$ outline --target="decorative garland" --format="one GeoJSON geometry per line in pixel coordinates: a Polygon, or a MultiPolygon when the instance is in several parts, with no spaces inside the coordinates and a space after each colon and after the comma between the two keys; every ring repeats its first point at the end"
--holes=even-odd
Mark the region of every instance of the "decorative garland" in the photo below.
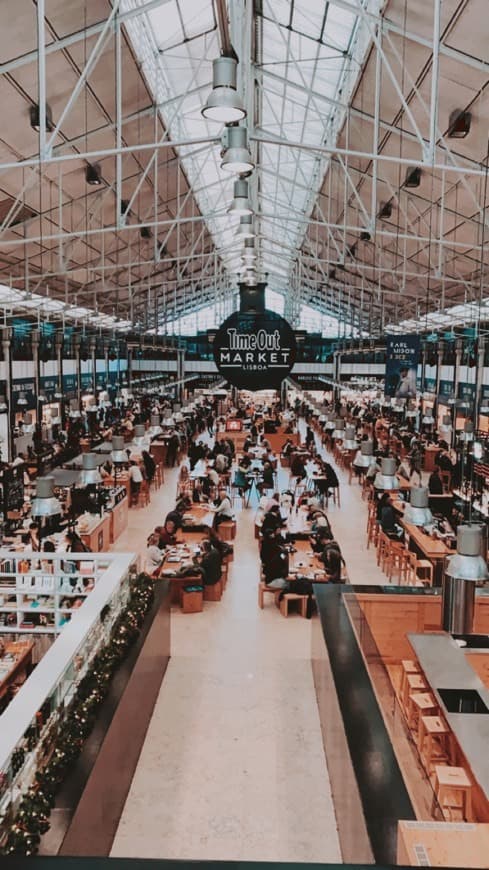
{"type": "Polygon", "coordinates": [[[108,693],[112,676],[125,657],[138,636],[145,617],[152,604],[154,596],[153,582],[147,574],[140,574],[132,581],[130,598],[127,606],[117,619],[113,627],[110,640],[103,650],[96,655],[89,671],[80,682],[66,718],[57,735],[56,747],[48,763],[37,772],[34,783],[23,796],[17,815],[8,832],[7,841],[2,851],[4,855],[20,855],[31,856],[37,853],[42,835],[48,831],[50,826],[49,817],[55,802],[55,794],[83,749],[84,742],[94,727],[98,709],[108,693]]]}

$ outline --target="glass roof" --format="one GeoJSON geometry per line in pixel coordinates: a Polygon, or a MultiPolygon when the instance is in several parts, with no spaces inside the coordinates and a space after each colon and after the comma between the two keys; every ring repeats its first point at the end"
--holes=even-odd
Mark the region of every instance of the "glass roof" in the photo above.
{"type": "MultiPolygon", "coordinates": [[[[313,0],[263,0],[260,14],[256,14],[258,52],[254,62],[245,56],[246,39],[237,23],[238,4],[228,1],[232,43],[240,59],[240,73],[247,82],[259,81],[254,108],[254,129],[247,118],[250,140],[266,137],[317,146],[336,136],[344,116],[344,107],[359,72],[359,59],[368,42],[358,39],[357,16],[331,2],[319,3],[313,0]]],[[[225,213],[232,200],[233,177],[219,169],[222,125],[204,119],[200,111],[211,89],[212,59],[220,55],[220,42],[212,0],[172,0],[127,21],[127,29],[160,109],[168,134],[175,142],[215,136],[215,143],[177,148],[197,201],[225,265],[233,279],[240,267],[240,245],[234,237],[237,222],[225,213]]],[[[303,217],[311,212],[326,168],[324,156],[270,142],[252,146],[258,165],[250,180],[252,201],[256,211],[257,249],[261,255],[257,267],[268,273],[270,286],[283,293],[290,284],[291,270],[307,226],[303,217]]],[[[144,0],[121,0],[121,11],[142,7],[144,0]]],[[[381,0],[368,0],[366,6],[378,8],[381,0]]]]}

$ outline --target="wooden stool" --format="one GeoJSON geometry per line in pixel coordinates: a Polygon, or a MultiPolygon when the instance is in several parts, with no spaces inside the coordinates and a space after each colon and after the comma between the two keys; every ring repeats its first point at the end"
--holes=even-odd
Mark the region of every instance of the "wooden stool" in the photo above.
{"type": "Polygon", "coordinates": [[[418,731],[418,750],[425,767],[429,775],[437,763],[449,764],[451,756],[451,733],[449,728],[440,716],[428,716],[422,715],[419,718],[418,731]]]}
{"type": "Polygon", "coordinates": [[[435,765],[434,776],[434,788],[435,796],[432,809],[435,810],[435,799],[441,809],[444,819],[449,822],[460,820],[467,822],[473,821],[472,808],[471,782],[464,768],[455,766],[435,765]],[[458,818],[460,813],[462,818],[458,818]]]}
{"type": "Polygon", "coordinates": [[[406,674],[404,682],[403,694],[401,700],[406,713],[410,694],[416,692],[420,692],[428,688],[423,676],[419,673],[406,674]]]}
{"type": "Polygon", "coordinates": [[[230,541],[234,539],[236,535],[236,520],[231,520],[229,521],[225,521],[219,524],[218,531],[219,534],[223,541],[230,541]]]}
{"type": "Polygon", "coordinates": [[[184,587],[181,591],[181,608],[184,613],[194,613],[203,611],[203,591],[204,590],[190,587],[191,591],[187,591],[184,587]]]}
{"type": "Polygon", "coordinates": [[[421,580],[424,584],[429,583],[430,586],[433,586],[433,578],[434,570],[432,562],[426,559],[419,559],[416,553],[409,551],[410,567],[413,574],[412,581],[415,586],[417,580],[421,580]],[[421,578],[420,572],[424,575],[421,578]]]}
{"type": "Polygon", "coordinates": [[[408,702],[406,710],[406,714],[410,730],[416,733],[418,729],[420,715],[431,716],[435,716],[438,712],[438,706],[434,697],[428,692],[416,692],[409,695],[408,702]]]}
{"type": "Polygon", "coordinates": [[[279,603],[280,613],[287,618],[289,613],[289,605],[294,602],[299,602],[298,609],[301,616],[305,618],[307,614],[307,596],[301,595],[294,593],[285,593],[279,603]]]}
{"type": "Polygon", "coordinates": [[[222,585],[222,580],[220,580],[216,583],[211,585],[204,585],[203,600],[206,601],[211,601],[216,602],[221,600],[223,588],[222,585]]]}
{"type": "Polygon", "coordinates": [[[409,565],[409,555],[403,543],[390,540],[387,550],[384,565],[384,569],[388,579],[391,583],[394,573],[398,574],[399,578],[399,583],[402,584],[403,578],[407,580],[409,565]]]}
{"type": "Polygon", "coordinates": [[[261,610],[264,608],[264,598],[265,594],[273,595],[276,604],[281,590],[268,587],[262,580],[258,585],[258,604],[261,610]]]}
{"type": "Polygon", "coordinates": [[[417,662],[413,660],[401,660],[401,680],[399,694],[402,699],[404,696],[405,686],[405,682],[407,674],[420,674],[421,672],[420,668],[417,662]]]}

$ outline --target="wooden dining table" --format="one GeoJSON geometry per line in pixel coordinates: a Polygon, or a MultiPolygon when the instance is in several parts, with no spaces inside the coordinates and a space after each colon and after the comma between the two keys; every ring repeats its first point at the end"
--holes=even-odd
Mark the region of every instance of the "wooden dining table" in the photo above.
{"type": "Polygon", "coordinates": [[[442,540],[438,538],[433,538],[429,533],[425,532],[423,528],[401,520],[408,542],[408,548],[415,551],[419,551],[423,557],[432,562],[433,566],[433,586],[442,586],[443,565],[445,557],[452,555],[455,551],[451,548],[442,540]]]}
{"type": "Polygon", "coordinates": [[[201,584],[203,579],[197,571],[182,576],[180,572],[182,568],[186,566],[190,567],[196,554],[196,550],[204,538],[202,532],[180,532],[175,545],[168,548],[158,573],[159,577],[169,580],[171,587],[171,603],[176,604],[180,603],[182,588],[188,585],[201,584]]]}

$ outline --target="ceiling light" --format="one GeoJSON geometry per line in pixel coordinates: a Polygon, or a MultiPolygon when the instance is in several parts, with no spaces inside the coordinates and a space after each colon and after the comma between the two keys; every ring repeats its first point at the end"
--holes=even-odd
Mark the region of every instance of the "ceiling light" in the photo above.
{"type": "Polygon", "coordinates": [[[82,470],[79,476],[79,483],[86,485],[91,485],[101,483],[102,479],[98,469],[97,456],[95,453],[84,453],[82,456],[82,470]]]}
{"type": "Polygon", "coordinates": [[[28,403],[24,392],[20,392],[19,397],[17,400],[17,406],[23,407],[27,406],[28,403]]]}
{"type": "MultiPolygon", "coordinates": [[[[29,114],[30,112],[30,126],[39,133],[40,127],[40,110],[37,104],[30,107],[29,114]]],[[[46,131],[50,132],[55,129],[53,124],[51,110],[47,102],[45,105],[45,125],[46,131]]]]}
{"type": "Polygon", "coordinates": [[[248,144],[247,131],[245,127],[236,126],[238,127],[227,127],[227,144],[221,164],[221,168],[226,171],[238,174],[243,174],[252,171],[254,166],[248,144]]]}
{"type": "Polygon", "coordinates": [[[33,500],[31,510],[32,517],[48,517],[62,514],[62,508],[60,502],[54,495],[54,477],[38,477],[36,483],[36,494],[33,500]]]}
{"type": "Polygon", "coordinates": [[[424,526],[428,525],[432,522],[433,518],[429,505],[429,496],[428,487],[412,487],[410,495],[410,502],[406,505],[404,515],[404,521],[417,526],[424,526]]]}
{"type": "Polygon", "coordinates": [[[254,233],[253,220],[251,215],[245,215],[240,218],[240,222],[236,231],[235,235],[239,238],[247,239],[248,238],[254,238],[254,233]]]}
{"type": "Polygon", "coordinates": [[[2,395],[0,397],[0,412],[5,412],[9,409],[8,408],[5,397],[6,396],[2,395]]]}
{"type": "Polygon", "coordinates": [[[201,112],[206,119],[226,124],[238,122],[247,116],[241,99],[237,92],[237,60],[232,57],[220,57],[213,60],[213,88],[201,112]]]}
{"type": "Polygon", "coordinates": [[[416,188],[420,186],[422,171],[420,167],[409,167],[406,174],[405,183],[405,188],[416,188]]]}
{"type": "Polygon", "coordinates": [[[239,179],[234,182],[234,198],[231,204],[227,210],[227,213],[234,215],[251,215],[253,211],[249,202],[248,183],[245,179],[239,179]]]}
{"type": "Polygon", "coordinates": [[[87,184],[95,186],[102,184],[102,180],[100,170],[100,164],[88,164],[86,167],[85,176],[87,184]]]}
{"type": "Polygon", "coordinates": [[[47,402],[47,398],[45,394],[42,391],[39,393],[38,400],[39,403],[43,403],[47,402]]]}
{"type": "Polygon", "coordinates": [[[457,550],[455,555],[448,558],[445,574],[453,578],[470,581],[487,580],[489,576],[486,560],[482,556],[484,536],[482,527],[474,524],[470,525],[459,525],[457,531],[457,550]]]}
{"type": "Polygon", "coordinates": [[[381,471],[377,473],[374,482],[374,488],[379,490],[390,491],[399,489],[399,481],[396,476],[396,459],[388,457],[390,458],[381,458],[381,471]]]}
{"type": "Polygon", "coordinates": [[[463,110],[458,109],[451,112],[449,122],[448,137],[453,138],[465,138],[470,131],[471,125],[471,113],[463,110]]]}

